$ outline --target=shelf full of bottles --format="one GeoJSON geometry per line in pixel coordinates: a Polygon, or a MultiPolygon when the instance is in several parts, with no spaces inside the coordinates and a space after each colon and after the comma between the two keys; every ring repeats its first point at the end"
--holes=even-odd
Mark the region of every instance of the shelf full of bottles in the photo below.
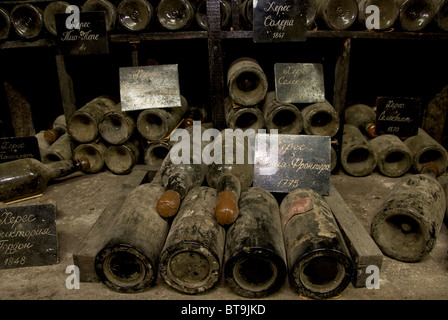
{"type": "MultiPolygon", "coordinates": [[[[210,96],[209,101],[213,123],[218,128],[225,127],[224,100],[226,95],[224,51],[222,43],[228,39],[246,39],[250,41],[253,37],[253,0],[83,0],[61,1],[41,0],[9,1],[0,2],[0,49],[39,47],[55,47],[56,59],[65,115],[70,116],[76,109],[72,102],[67,102],[73,94],[67,86],[68,76],[66,72],[64,56],[60,54],[57,43],[54,14],[60,12],[65,12],[67,6],[74,5],[82,11],[105,11],[107,33],[109,42],[119,44],[130,44],[133,65],[138,65],[139,44],[149,41],[203,39],[208,42],[208,63],[210,79],[210,96]]],[[[307,0],[306,38],[332,38],[341,39],[341,52],[336,61],[335,78],[333,104],[337,111],[342,114],[344,106],[350,56],[350,39],[427,40],[448,40],[448,0],[401,0],[384,2],[380,1],[348,0],[337,5],[345,6],[344,10],[336,10],[332,1],[307,0]],[[366,20],[366,9],[369,4],[377,4],[381,13],[380,24],[376,31],[367,29],[366,20]]]]}

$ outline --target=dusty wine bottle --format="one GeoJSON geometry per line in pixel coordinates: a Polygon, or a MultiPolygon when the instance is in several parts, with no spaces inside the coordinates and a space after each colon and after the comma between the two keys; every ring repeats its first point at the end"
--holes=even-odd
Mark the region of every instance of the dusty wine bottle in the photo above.
{"type": "Polygon", "coordinates": [[[377,30],[385,30],[392,27],[398,19],[400,9],[397,2],[394,0],[359,0],[358,3],[358,20],[361,25],[366,26],[367,19],[371,13],[367,11],[367,8],[372,5],[377,7],[380,13],[379,16],[379,24],[377,30]]]}
{"type": "Polygon", "coordinates": [[[443,0],[439,5],[438,9],[434,18],[438,27],[442,30],[444,31],[448,31],[448,0],[443,0]]]}
{"type": "Polygon", "coordinates": [[[178,213],[174,219],[167,236],[161,255],[159,267],[160,273],[166,284],[182,293],[191,294],[198,294],[209,290],[216,286],[220,278],[224,251],[225,231],[223,227],[218,224],[214,216],[214,208],[216,201],[216,189],[204,186],[191,189],[184,199],[178,213]]]}
{"type": "Polygon", "coordinates": [[[60,115],[54,120],[52,128],[45,131],[44,138],[51,144],[55,142],[56,140],[67,132],[67,127],[65,115],[60,115]]]}
{"type": "Polygon", "coordinates": [[[117,9],[113,3],[109,1],[105,0],[87,0],[82,7],[82,12],[96,12],[101,11],[105,13],[106,32],[110,32],[115,28],[115,24],[117,19],[117,9]]]}
{"type": "Polygon", "coordinates": [[[258,62],[254,59],[247,57],[244,57],[237,59],[230,64],[227,74],[227,83],[229,95],[234,103],[241,106],[254,106],[263,101],[267,93],[268,83],[266,75],[258,62]]]}
{"type": "Polygon", "coordinates": [[[24,158],[7,162],[0,164],[0,202],[7,202],[35,195],[42,193],[46,189],[49,182],[54,179],[67,176],[77,171],[84,171],[88,169],[89,163],[86,159],[76,160],[64,160],[46,164],[33,158],[24,158]]]}
{"type": "Polygon", "coordinates": [[[73,158],[73,152],[70,138],[68,134],[64,134],[60,137],[48,148],[46,157],[46,161],[50,162],[55,161],[65,160],[69,160],[73,158]]]}
{"type": "Polygon", "coordinates": [[[306,17],[306,24],[305,22],[306,29],[311,29],[315,24],[317,13],[317,5],[316,0],[308,0],[307,3],[308,3],[306,17]]]}
{"type": "Polygon", "coordinates": [[[35,134],[38,144],[41,162],[46,163],[46,155],[50,146],[50,144],[44,137],[45,130],[41,130],[41,131],[36,134],[35,134]]]}
{"type": "Polygon", "coordinates": [[[112,172],[116,174],[126,174],[130,173],[139,160],[140,151],[139,150],[138,141],[128,141],[121,145],[112,145],[108,146],[104,158],[105,164],[108,169],[112,172]]]}
{"type": "Polygon", "coordinates": [[[288,271],[291,282],[298,292],[304,296],[316,299],[327,299],[338,295],[344,291],[351,281],[354,270],[354,266],[340,230],[331,210],[323,196],[314,190],[305,188],[295,190],[288,194],[281,202],[280,209],[285,244],[288,260],[288,271]]]}
{"type": "Polygon", "coordinates": [[[118,21],[125,30],[133,32],[137,32],[142,31],[148,29],[153,19],[154,13],[154,8],[148,1],[144,0],[124,0],[120,2],[117,8],[117,13],[118,21]]]}
{"type": "Polygon", "coordinates": [[[376,137],[376,114],[375,110],[367,105],[363,104],[356,104],[348,107],[345,111],[345,123],[356,127],[361,130],[361,132],[365,134],[371,138],[376,137]]]}
{"type": "Polygon", "coordinates": [[[100,96],[85,104],[84,106],[74,112],[69,118],[67,122],[67,129],[72,139],[79,143],[86,143],[91,142],[97,138],[99,133],[99,124],[104,115],[110,111],[114,110],[117,103],[114,99],[108,96],[100,96]]]}
{"type": "Polygon", "coordinates": [[[184,29],[186,29],[190,27],[195,17],[195,8],[193,4],[188,0],[161,0],[158,5],[156,9],[156,15],[159,23],[161,27],[167,30],[174,31],[184,29]]]}
{"type": "Polygon", "coordinates": [[[71,5],[67,2],[63,1],[55,1],[50,3],[45,7],[43,14],[43,21],[46,29],[49,33],[53,35],[57,35],[57,31],[55,18],[55,14],[62,13],[66,14],[66,8],[71,5]]]}
{"type": "Polygon", "coordinates": [[[434,139],[424,130],[422,128],[418,128],[417,135],[407,138],[404,142],[405,144],[412,152],[413,156],[413,160],[412,167],[415,173],[421,173],[424,164],[428,163],[433,162],[437,165],[440,174],[445,173],[448,163],[448,157],[447,150],[434,139]]]}
{"type": "Polygon", "coordinates": [[[28,39],[35,38],[40,35],[44,25],[43,20],[43,11],[38,7],[32,4],[28,3],[23,3],[15,5],[10,13],[10,18],[12,26],[15,31],[20,37],[28,39]]]}
{"type": "Polygon", "coordinates": [[[137,125],[137,129],[141,136],[150,141],[158,141],[168,137],[170,133],[174,130],[181,120],[188,108],[188,101],[181,95],[181,106],[170,108],[152,108],[141,111],[138,116],[136,124],[137,125]]]}
{"type": "Polygon", "coordinates": [[[263,105],[262,110],[263,115],[265,120],[266,128],[268,131],[272,129],[277,129],[279,134],[299,134],[303,129],[303,117],[298,107],[293,104],[289,103],[285,103],[279,102],[276,98],[276,91],[271,91],[266,94],[266,99],[263,105]]]}
{"type": "Polygon", "coordinates": [[[136,127],[134,118],[127,112],[123,112],[121,109],[121,103],[118,103],[114,108],[114,109],[106,113],[100,121],[98,129],[101,137],[108,143],[115,145],[119,145],[123,144],[130,139],[136,127]]]}
{"type": "Polygon", "coordinates": [[[333,30],[345,30],[351,27],[357,19],[358,15],[358,5],[356,0],[316,0],[318,6],[318,10],[317,17],[324,22],[327,27],[333,30]]]}
{"type": "Polygon", "coordinates": [[[253,187],[242,193],[239,203],[240,207],[240,214],[237,220],[227,229],[225,253],[224,273],[226,282],[233,292],[243,297],[254,298],[260,298],[268,296],[280,290],[286,279],[287,272],[285,247],[282,232],[278,204],[273,195],[264,189],[253,187]]]}
{"type": "Polygon", "coordinates": [[[370,140],[370,145],[377,156],[377,167],[380,173],[389,177],[399,177],[405,174],[412,167],[413,155],[411,151],[404,143],[401,139],[394,135],[388,134],[384,134],[370,140]]]}
{"type": "MultiPolygon", "coordinates": [[[[198,3],[195,15],[196,21],[200,28],[205,29],[203,30],[208,30],[208,21],[206,7],[206,0],[202,0],[198,3]]],[[[231,4],[226,0],[219,0],[220,5],[221,25],[222,30],[229,24],[231,16],[231,4]]]]}
{"type": "Polygon", "coordinates": [[[343,168],[349,175],[356,176],[366,176],[373,172],[377,165],[377,156],[375,152],[372,148],[369,141],[368,141],[359,129],[353,125],[345,124],[343,127],[343,132],[341,146],[340,161],[343,168]]]}
{"type": "Polygon", "coordinates": [[[10,35],[11,23],[9,12],[5,9],[0,7],[0,40],[8,39],[9,35],[10,35]]]}
{"type": "Polygon", "coordinates": [[[243,28],[248,29],[252,29],[253,25],[253,0],[244,0],[240,3],[239,8],[239,17],[243,28]]]}
{"type": "Polygon", "coordinates": [[[183,130],[188,133],[179,140],[172,148],[160,166],[160,174],[163,185],[166,191],[158,201],[156,207],[157,211],[162,217],[167,218],[173,217],[177,214],[181,201],[192,188],[201,185],[205,179],[205,175],[207,170],[207,166],[201,157],[203,148],[207,142],[201,141],[197,141],[193,136],[201,136],[204,129],[201,125],[193,125],[183,130]],[[186,157],[183,153],[188,151],[182,149],[182,157],[179,156],[179,150],[175,146],[185,146],[185,143],[190,144],[189,151],[186,157]],[[186,142],[182,141],[184,137],[190,140],[186,142]]]}
{"type": "Polygon", "coordinates": [[[104,157],[107,148],[102,141],[98,141],[92,143],[82,144],[78,145],[74,150],[74,156],[73,154],[74,159],[80,159],[84,158],[88,159],[90,165],[89,169],[84,172],[91,173],[96,173],[100,172],[103,168],[105,164],[104,157]]]}
{"type": "Polygon", "coordinates": [[[99,251],[95,258],[95,270],[100,281],[113,291],[124,293],[134,293],[143,291],[153,285],[157,277],[160,254],[167,236],[169,228],[168,222],[157,214],[155,207],[156,200],[164,193],[164,189],[159,183],[146,183],[140,185],[131,192],[124,202],[118,214],[118,218],[108,234],[105,241],[106,245],[99,251]]]}
{"type": "Polygon", "coordinates": [[[249,148],[250,138],[244,135],[241,139],[232,134],[233,131],[222,130],[219,138],[215,139],[215,153],[214,158],[220,161],[214,161],[208,165],[206,175],[206,180],[209,186],[217,190],[217,199],[215,211],[215,217],[219,224],[224,225],[232,224],[237,218],[239,213],[239,206],[238,202],[241,192],[245,191],[252,185],[254,168],[249,161],[249,148]],[[244,154],[237,154],[243,150],[244,154]]]}
{"type": "Polygon", "coordinates": [[[340,121],[339,116],[333,106],[327,101],[320,103],[314,103],[304,107],[301,111],[303,119],[303,129],[304,133],[309,135],[328,136],[332,137],[335,136],[339,129],[340,125],[340,121]]]}
{"type": "Polygon", "coordinates": [[[144,151],[144,163],[148,165],[160,166],[169,153],[172,147],[172,143],[169,139],[168,141],[153,142],[148,144],[144,151]]]}
{"type": "Polygon", "coordinates": [[[421,31],[433,20],[436,13],[437,8],[435,4],[432,0],[397,0],[399,4],[400,8],[399,19],[402,29],[406,31],[421,31]]]}
{"type": "Polygon", "coordinates": [[[260,109],[256,106],[242,106],[234,105],[230,97],[226,97],[224,102],[225,118],[227,126],[232,129],[241,129],[243,130],[252,129],[256,131],[265,128],[265,122],[263,114],[260,109]]]}
{"type": "Polygon", "coordinates": [[[437,165],[433,163],[427,163],[423,168],[421,174],[417,174],[406,177],[396,184],[371,222],[371,231],[372,237],[384,254],[394,259],[406,262],[417,262],[426,257],[434,247],[446,212],[446,200],[443,188],[437,180],[438,170],[437,165]]]}

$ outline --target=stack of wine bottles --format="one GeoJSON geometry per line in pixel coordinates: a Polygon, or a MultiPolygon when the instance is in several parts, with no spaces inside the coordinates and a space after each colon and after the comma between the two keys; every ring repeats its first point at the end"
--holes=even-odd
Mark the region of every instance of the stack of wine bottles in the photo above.
{"type": "MultiPolygon", "coordinates": [[[[307,0],[306,28],[313,29],[347,30],[352,29],[364,30],[373,27],[379,30],[390,30],[394,28],[410,32],[422,31],[430,29],[434,31],[448,31],[448,0],[394,0],[390,1],[378,0],[307,0]],[[376,13],[368,9],[376,5],[380,14],[371,17],[376,13]]],[[[105,11],[106,28],[107,32],[144,32],[150,30],[176,31],[181,30],[207,30],[209,22],[207,17],[206,0],[193,1],[189,0],[123,0],[119,1],[111,0],[87,0],[82,3],[81,11],[105,11]]],[[[70,3],[65,1],[52,1],[54,2],[33,3],[5,4],[0,9],[0,40],[15,37],[29,39],[33,39],[45,34],[56,35],[57,31],[55,19],[55,13],[65,13],[70,3]]],[[[244,0],[239,3],[239,28],[246,29],[253,29],[253,0],[244,0]]],[[[232,18],[232,6],[230,0],[218,0],[220,9],[221,25],[222,30],[230,30],[232,18]]]]}
{"type": "Polygon", "coordinates": [[[421,128],[418,128],[417,134],[409,137],[402,137],[392,134],[383,134],[377,135],[376,128],[376,111],[371,107],[364,104],[355,104],[345,109],[345,123],[343,127],[343,132],[341,144],[340,159],[341,165],[345,172],[353,176],[367,176],[377,169],[380,174],[390,177],[400,177],[410,171],[417,173],[421,173],[425,164],[430,163],[436,163],[440,174],[444,173],[448,165],[448,154],[446,149],[421,128]]]}
{"type": "MultiPolygon", "coordinates": [[[[176,143],[162,163],[160,173],[153,181],[140,185],[128,196],[120,210],[117,220],[107,233],[106,238],[95,259],[95,269],[101,282],[111,290],[127,293],[141,292],[155,286],[157,275],[161,277],[166,284],[180,293],[192,295],[207,292],[218,286],[223,276],[227,286],[236,294],[243,297],[262,298],[275,294],[282,289],[288,276],[298,293],[303,296],[316,299],[325,299],[337,296],[346,289],[353,277],[354,265],[331,209],[322,195],[311,189],[297,189],[280,200],[264,189],[252,187],[253,169],[249,163],[215,164],[207,165],[195,157],[194,148],[204,149],[205,145],[195,145],[190,139],[191,146],[189,162],[175,164],[176,143]]],[[[226,151],[225,130],[216,142],[226,151]]],[[[193,125],[187,128],[191,132],[199,129],[193,125]]]]}

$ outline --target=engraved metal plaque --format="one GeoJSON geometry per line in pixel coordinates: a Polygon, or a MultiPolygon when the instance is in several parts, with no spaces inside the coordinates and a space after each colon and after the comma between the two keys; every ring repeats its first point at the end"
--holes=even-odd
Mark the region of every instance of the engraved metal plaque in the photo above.
{"type": "Polygon", "coordinates": [[[181,100],[179,84],[178,68],[178,64],[168,64],[166,65],[159,65],[136,67],[130,67],[120,68],[119,72],[120,80],[120,89],[121,105],[122,111],[126,111],[141,110],[151,108],[168,108],[181,106],[181,100]]]}
{"type": "Polygon", "coordinates": [[[324,83],[323,68],[322,64],[314,63],[277,63],[274,65],[275,79],[275,83],[276,97],[279,102],[288,103],[310,103],[325,102],[325,88],[324,83]]]}
{"type": "Polygon", "coordinates": [[[376,134],[380,135],[383,134],[392,134],[401,137],[409,137],[417,134],[421,121],[421,98],[405,97],[378,97],[376,103],[376,134]]]}
{"type": "Polygon", "coordinates": [[[96,12],[80,12],[80,17],[79,28],[68,29],[66,25],[66,21],[70,16],[70,14],[56,13],[55,16],[57,35],[57,42],[63,54],[68,55],[81,55],[104,54],[109,54],[109,45],[106,28],[105,16],[105,12],[101,11],[96,12]]]}
{"type": "Polygon", "coordinates": [[[37,138],[34,136],[27,137],[18,137],[4,138],[0,138],[0,163],[16,160],[24,158],[33,158],[40,161],[41,159],[37,138]]]}
{"type": "Polygon", "coordinates": [[[331,161],[331,139],[327,136],[297,135],[277,135],[277,142],[274,134],[257,134],[255,142],[254,165],[254,179],[253,186],[266,189],[268,191],[273,192],[288,193],[299,188],[311,188],[317,191],[323,195],[328,195],[330,187],[331,161]]]}
{"type": "Polygon", "coordinates": [[[306,25],[307,1],[281,0],[253,0],[253,38],[254,42],[281,42],[306,41],[306,25]]]}
{"type": "Polygon", "coordinates": [[[56,207],[53,203],[27,206],[7,207],[0,209],[0,269],[8,269],[33,266],[39,266],[55,264],[59,263],[58,241],[55,222],[56,212],[56,207]]]}

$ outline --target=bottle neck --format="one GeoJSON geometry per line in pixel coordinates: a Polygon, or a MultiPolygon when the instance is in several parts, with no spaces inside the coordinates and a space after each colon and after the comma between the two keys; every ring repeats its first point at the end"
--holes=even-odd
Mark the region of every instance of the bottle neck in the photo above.
{"type": "Polygon", "coordinates": [[[88,160],[84,159],[79,160],[63,160],[54,162],[46,165],[47,169],[47,173],[50,180],[66,176],[72,173],[79,171],[83,171],[87,170],[90,166],[88,160]]]}
{"type": "Polygon", "coordinates": [[[190,187],[191,183],[188,183],[191,181],[191,177],[184,171],[180,171],[170,175],[165,189],[168,190],[172,190],[178,193],[182,200],[186,195],[190,187]]]}
{"type": "Polygon", "coordinates": [[[434,178],[438,176],[440,172],[439,171],[438,167],[434,162],[431,162],[424,164],[421,169],[421,174],[425,174],[434,177],[434,178]]]}

